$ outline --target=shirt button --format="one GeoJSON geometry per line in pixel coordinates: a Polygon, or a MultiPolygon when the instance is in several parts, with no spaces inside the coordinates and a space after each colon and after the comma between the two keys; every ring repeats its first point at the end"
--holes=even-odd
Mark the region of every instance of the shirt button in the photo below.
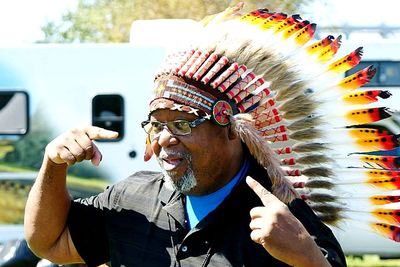
{"type": "Polygon", "coordinates": [[[181,248],[182,252],[187,252],[188,248],[187,246],[184,246],[181,248]]]}

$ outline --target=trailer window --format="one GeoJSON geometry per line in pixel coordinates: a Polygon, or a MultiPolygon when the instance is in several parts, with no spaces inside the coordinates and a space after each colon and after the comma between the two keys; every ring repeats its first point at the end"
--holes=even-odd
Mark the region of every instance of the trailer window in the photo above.
{"type": "Polygon", "coordinates": [[[346,75],[350,75],[372,64],[377,70],[377,71],[374,77],[368,84],[364,85],[366,87],[395,87],[400,86],[400,61],[363,61],[355,67],[347,72],[346,71],[346,75]]]}
{"type": "Polygon", "coordinates": [[[399,86],[400,84],[400,62],[385,62],[380,64],[380,70],[379,79],[381,83],[386,85],[389,86],[399,86]]]}
{"type": "Polygon", "coordinates": [[[110,130],[117,131],[119,134],[118,138],[110,141],[118,141],[123,139],[124,133],[124,100],[122,96],[117,94],[105,94],[101,95],[96,95],[92,100],[92,125],[96,126],[110,130]]]}
{"type": "Polygon", "coordinates": [[[29,96],[27,92],[23,91],[0,91],[0,135],[24,135],[28,133],[29,127],[29,96]]]}

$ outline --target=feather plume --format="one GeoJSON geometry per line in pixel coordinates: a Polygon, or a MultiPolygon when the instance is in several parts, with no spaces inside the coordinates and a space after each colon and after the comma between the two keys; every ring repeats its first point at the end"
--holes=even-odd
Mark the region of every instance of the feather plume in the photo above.
{"type": "Polygon", "coordinates": [[[290,138],[297,141],[303,141],[314,140],[322,138],[324,136],[324,132],[322,130],[314,128],[310,128],[308,129],[296,131],[290,134],[290,138]]]}
{"type": "Polygon", "coordinates": [[[309,168],[302,170],[302,174],[307,176],[310,177],[334,177],[335,173],[332,170],[332,169],[324,167],[312,167],[314,168],[309,168]]]}
{"type": "Polygon", "coordinates": [[[311,193],[309,194],[303,194],[302,197],[303,199],[314,202],[324,202],[322,203],[329,202],[336,202],[338,199],[338,197],[334,195],[325,193],[311,193]]]}
{"type": "Polygon", "coordinates": [[[316,180],[311,180],[306,182],[305,185],[305,187],[311,188],[315,188],[320,189],[320,188],[327,189],[333,189],[335,185],[335,184],[330,181],[325,180],[321,180],[315,179],[316,180]]]}
{"type": "Polygon", "coordinates": [[[330,163],[334,161],[333,159],[325,155],[321,154],[311,154],[313,155],[309,155],[301,157],[300,157],[297,159],[296,160],[297,163],[304,165],[314,165],[326,163],[330,163]]]}
{"type": "Polygon", "coordinates": [[[296,131],[306,129],[314,128],[322,124],[323,124],[324,121],[323,121],[321,116],[315,116],[311,115],[304,118],[290,123],[287,127],[288,129],[292,131],[296,131]]]}
{"type": "Polygon", "coordinates": [[[270,88],[271,90],[276,92],[276,97],[275,97],[277,101],[284,101],[285,99],[289,99],[294,97],[302,93],[308,88],[306,82],[302,80],[297,80],[295,81],[290,83],[290,82],[286,83],[284,88],[280,88],[278,89],[279,84],[274,83],[270,88]]]}
{"type": "Polygon", "coordinates": [[[330,150],[330,149],[326,144],[320,143],[298,143],[294,145],[293,146],[293,151],[298,153],[315,152],[330,150]]]}
{"type": "Polygon", "coordinates": [[[339,222],[346,218],[342,215],[337,213],[332,214],[326,213],[317,213],[318,216],[323,222],[337,227],[339,222]]]}

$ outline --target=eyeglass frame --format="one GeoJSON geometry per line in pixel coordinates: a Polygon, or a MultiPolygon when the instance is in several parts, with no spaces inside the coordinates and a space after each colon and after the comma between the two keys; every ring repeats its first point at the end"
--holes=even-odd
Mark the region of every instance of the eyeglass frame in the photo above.
{"type": "MultiPolygon", "coordinates": [[[[141,126],[146,133],[146,134],[150,135],[152,135],[145,130],[145,126],[149,124],[150,123],[155,122],[159,123],[162,127],[162,129],[166,129],[165,128],[172,134],[176,136],[184,136],[188,135],[192,133],[192,129],[200,125],[204,122],[208,120],[206,118],[201,117],[191,121],[189,121],[184,119],[180,119],[172,121],[165,122],[153,121],[149,120],[143,121],[141,122],[141,126]],[[168,124],[178,122],[183,122],[187,122],[190,128],[190,130],[188,133],[182,134],[177,134],[171,131],[169,127],[168,128],[168,124]]],[[[161,134],[162,130],[158,133],[156,134],[150,139],[153,140],[161,134]]]]}

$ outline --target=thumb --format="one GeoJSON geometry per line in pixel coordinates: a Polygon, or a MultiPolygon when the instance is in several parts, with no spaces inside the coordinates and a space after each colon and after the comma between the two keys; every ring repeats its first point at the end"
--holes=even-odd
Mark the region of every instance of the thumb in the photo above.
{"type": "Polygon", "coordinates": [[[93,144],[93,155],[91,159],[92,164],[96,166],[100,166],[99,165],[102,159],[102,155],[100,151],[97,146],[93,143],[92,146],[93,144]]]}
{"type": "Polygon", "coordinates": [[[246,177],[246,182],[251,189],[256,193],[262,202],[264,206],[266,206],[273,202],[277,202],[275,201],[281,202],[278,198],[269,191],[266,189],[258,182],[249,176],[246,177]]]}

